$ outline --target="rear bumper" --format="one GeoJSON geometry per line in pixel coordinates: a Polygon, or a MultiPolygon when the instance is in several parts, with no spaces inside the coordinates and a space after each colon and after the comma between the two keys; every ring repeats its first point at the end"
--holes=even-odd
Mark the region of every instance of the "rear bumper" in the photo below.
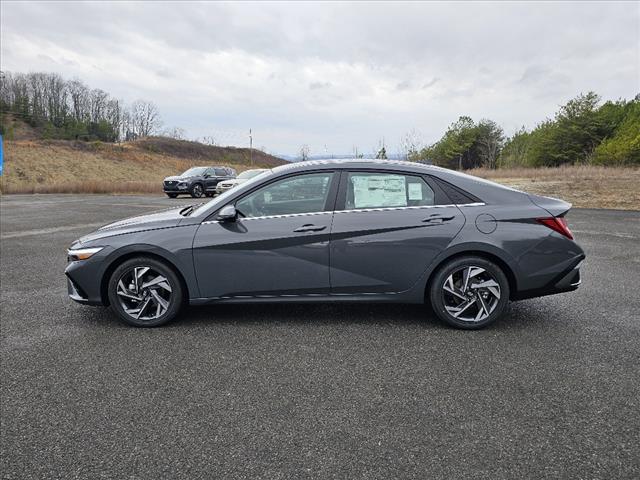
{"type": "Polygon", "coordinates": [[[512,300],[519,300],[544,296],[567,292],[576,290],[581,285],[582,281],[580,271],[581,265],[585,258],[584,254],[577,256],[568,268],[564,270],[543,287],[531,290],[519,291],[513,296],[512,300]]]}

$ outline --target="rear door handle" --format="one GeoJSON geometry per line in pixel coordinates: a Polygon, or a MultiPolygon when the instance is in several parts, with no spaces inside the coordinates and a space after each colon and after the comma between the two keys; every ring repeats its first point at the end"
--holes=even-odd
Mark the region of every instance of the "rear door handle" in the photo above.
{"type": "Polygon", "coordinates": [[[311,224],[306,224],[302,226],[295,229],[294,232],[310,232],[321,231],[326,229],[326,226],[318,226],[311,224]]]}
{"type": "Polygon", "coordinates": [[[455,218],[454,216],[445,216],[437,214],[433,214],[421,221],[424,223],[437,224],[447,222],[455,218]]]}

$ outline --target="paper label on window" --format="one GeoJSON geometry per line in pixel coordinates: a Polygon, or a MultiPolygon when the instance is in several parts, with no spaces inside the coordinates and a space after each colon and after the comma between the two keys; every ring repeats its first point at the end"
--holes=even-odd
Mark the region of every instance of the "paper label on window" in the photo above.
{"type": "Polygon", "coordinates": [[[405,180],[404,176],[398,175],[372,175],[368,176],[353,176],[351,179],[354,186],[354,208],[372,208],[402,206],[407,206],[407,201],[405,180]]]}
{"type": "Polygon", "coordinates": [[[420,183],[409,183],[408,186],[408,194],[409,200],[423,200],[422,184],[420,183]]]}

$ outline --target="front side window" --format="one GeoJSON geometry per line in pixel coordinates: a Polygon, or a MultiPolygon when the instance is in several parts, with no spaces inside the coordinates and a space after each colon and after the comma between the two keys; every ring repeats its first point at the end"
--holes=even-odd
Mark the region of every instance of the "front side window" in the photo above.
{"type": "Polygon", "coordinates": [[[348,172],[345,209],[385,208],[390,207],[430,206],[435,204],[435,194],[428,184],[419,176],[391,173],[367,172],[348,172]]]}
{"type": "Polygon", "coordinates": [[[333,172],[300,175],[284,179],[270,184],[251,193],[239,200],[235,205],[238,212],[243,216],[248,218],[265,216],[307,213],[324,211],[332,178],[333,172]]]}

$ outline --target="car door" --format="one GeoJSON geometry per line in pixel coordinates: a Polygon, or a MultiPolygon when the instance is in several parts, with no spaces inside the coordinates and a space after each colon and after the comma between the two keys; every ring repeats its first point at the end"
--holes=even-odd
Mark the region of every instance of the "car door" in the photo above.
{"type": "Polygon", "coordinates": [[[214,219],[203,222],[196,233],[193,245],[193,257],[201,296],[207,298],[329,294],[329,238],[337,188],[338,175],[331,171],[320,171],[288,176],[257,187],[233,202],[239,215],[235,221],[218,221],[214,219]]]}
{"type": "Polygon", "coordinates": [[[205,191],[209,192],[214,191],[217,184],[216,172],[214,168],[207,168],[203,174],[205,191]]]}
{"type": "Polygon", "coordinates": [[[461,211],[447,199],[434,182],[423,176],[395,171],[349,171],[343,173],[332,227],[330,250],[330,271],[331,291],[336,294],[391,293],[406,291],[414,285],[431,262],[446,247],[462,228],[465,219],[461,211]]]}

